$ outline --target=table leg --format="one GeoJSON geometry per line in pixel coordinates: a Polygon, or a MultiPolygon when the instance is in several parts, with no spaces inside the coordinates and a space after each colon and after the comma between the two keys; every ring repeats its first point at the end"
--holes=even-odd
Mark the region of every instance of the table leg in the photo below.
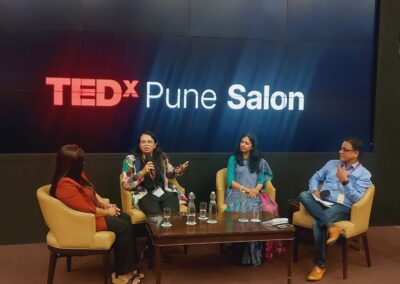
{"type": "Polygon", "coordinates": [[[160,246],[156,246],[154,247],[155,251],[155,262],[156,278],[156,282],[157,284],[161,284],[161,248],[160,246]]]}
{"type": "Polygon", "coordinates": [[[287,275],[287,283],[289,284],[291,283],[292,273],[292,262],[293,250],[293,246],[294,240],[289,240],[288,243],[287,260],[287,270],[288,268],[287,275]]]}

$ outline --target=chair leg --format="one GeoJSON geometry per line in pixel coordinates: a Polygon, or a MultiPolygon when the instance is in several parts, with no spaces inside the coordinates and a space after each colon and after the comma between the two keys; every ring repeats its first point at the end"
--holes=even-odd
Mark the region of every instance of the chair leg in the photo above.
{"type": "Polygon", "coordinates": [[[103,254],[103,263],[104,279],[104,283],[107,284],[109,283],[110,277],[110,251],[107,251],[107,252],[103,254]]]}
{"type": "Polygon", "coordinates": [[[67,271],[70,272],[71,272],[71,265],[72,257],[71,256],[67,256],[67,271]]]}
{"type": "Polygon", "coordinates": [[[349,242],[347,238],[343,238],[342,251],[343,269],[343,279],[345,279],[347,278],[348,262],[349,242]]]}
{"type": "Polygon", "coordinates": [[[52,251],[50,251],[49,266],[48,271],[48,275],[47,284],[52,284],[53,282],[54,274],[57,261],[57,259],[58,257],[56,252],[52,251]]]}
{"type": "Polygon", "coordinates": [[[294,263],[297,263],[298,261],[298,250],[299,242],[297,237],[295,237],[294,244],[293,255],[293,259],[294,263]]]}
{"type": "Polygon", "coordinates": [[[219,252],[222,253],[224,252],[224,243],[220,243],[220,247],[219,252]]]}
{"type": "Polygon", "coordinates": [[[363,240],[363,244],[365,252],[367,263],[368,267],[371,267],[371,263],[369,251],[369,247],[368,242],[367,235],[365,232],[365,234],[362,238],[363,240]]]}
{"type": "Polygon", "coordinates": [[[184,254],[187,255],[188,253],[188,246],[186,245],[184,245],[184,254]]]}

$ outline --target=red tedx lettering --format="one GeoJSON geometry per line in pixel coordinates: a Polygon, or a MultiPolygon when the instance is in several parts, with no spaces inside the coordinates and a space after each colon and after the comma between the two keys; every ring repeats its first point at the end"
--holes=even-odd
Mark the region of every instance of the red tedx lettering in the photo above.
{"type": "Polygon", "coordinates": [[[97,80],[97,90],[96,88],[97,94],[97,106],[109,106],[107,107],[113,106],[119,103],[121,99],[122,93],[121,87],[120,87],[119,83],[113,80],[97,80]],[[110,88],[113,92],[113,95],[110,99],[106,99],[105,95],[106,89],[106,88],[110,88]]]}
{"type": "Polygon", "coordinates": [[[129,97],[130,94],[131,96],[132,97],[137,98],[139,97],[135,89],[135,88],[139,81],[135,80],[131,82],[130,82],[127,80],[122,81],[124,82],[127,88],[125,93],[122,95],[125,97],[129,97]]]}
{"type": "Polygon", "coordinates": [[[70,78],[60,78],[46,77],[46,85],[52,85],[54,86],[53,95],[53,104],[56,105],[63,105],[63,86],[68,86],[72,83],[71,82],[70,78]]]}
{"type": "Polygon", "coordinates": [[[125,92],[123,94],[121,86],[117,81],[109,79],[66,78],[65,78],[46,77],[46,85],[53,85],[53,104],[56,106],[60,106],[64,105],[64,87],[70,87],[71,91],[71,106],[89,106],[93,107],[97,106],[102,107],[112,107],[118,104],[123,97],[139,98],[135,88],[139,82],[138,80],[128,81],[130,80],[123,80],[126,88],[125,92]]]}
{"type": "Polygon", "coordinates": [[[96,80],[94,79],[88,79],[72,78],[71,81],[72,81],[71,88],[71,105],[74,106],[95,106],[95,90],[94,88],[96,84],[96,80]]]}

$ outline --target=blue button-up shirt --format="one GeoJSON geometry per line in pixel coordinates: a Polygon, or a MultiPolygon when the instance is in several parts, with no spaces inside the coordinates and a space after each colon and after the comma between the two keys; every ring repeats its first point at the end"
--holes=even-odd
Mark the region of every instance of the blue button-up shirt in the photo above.
{"type": "Polygon", "coordinates": [[[357,202],[363,195],[368,187],[372,184],[371,179],[371,173],[358,162],[351,165],[346,169],[349,181],[347,185],[342,185],[336,175],[337,171],[337,167],[338,163],[341,167],[344,163],[339,160],[330,160],[319,170],[312,176],[309,182],[309,190],[312,192],[319,189],[320,191],[329,190],[330,195],[323,199],[325,200],[337,203],[339,194],[344,194],[344,205],[351,208],[353,204],[357,202]]]}

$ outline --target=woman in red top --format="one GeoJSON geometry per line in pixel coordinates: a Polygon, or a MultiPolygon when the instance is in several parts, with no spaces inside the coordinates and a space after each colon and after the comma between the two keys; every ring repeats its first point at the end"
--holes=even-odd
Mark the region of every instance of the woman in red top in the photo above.
{"type": "Polygon", "coordinates": [[[84,152],[78,145],[64,145],[58,152],[55,172],[50,190],[50,194],[60,200],[72,209],[83,212],[92,213],[96,215],[96,231],[113,231],[116,235],[116,240],[114,245],[115,255],[115,271],[116,277],[113,277],[113,283],[130,283],[137,284],[144,276],[135,270],[134,245],[133,232],[130,217],[119,209],[115,204],[108,204],[103,202],[100,196],[96,193],[93,185],[87,178],[83,171],[84,161],[84,152]]]}

